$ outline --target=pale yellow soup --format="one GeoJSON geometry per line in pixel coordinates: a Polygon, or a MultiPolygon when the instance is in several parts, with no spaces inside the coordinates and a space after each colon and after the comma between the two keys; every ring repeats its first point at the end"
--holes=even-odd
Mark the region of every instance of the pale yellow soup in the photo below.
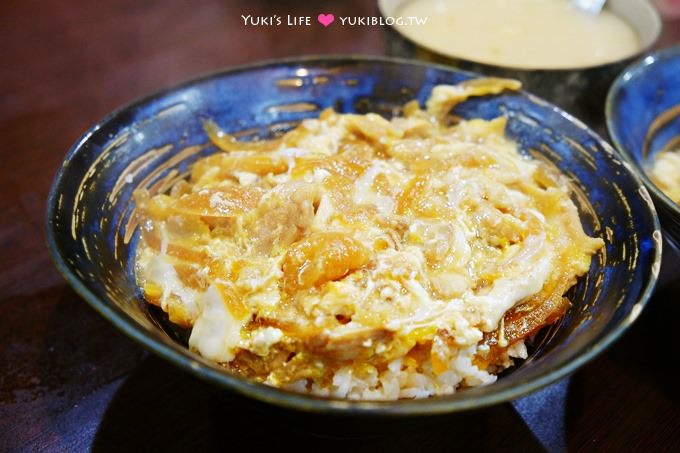
{"type": "Polygon", "coordinates": [[[400,32],[417,43],[442,54],[495,65],[528,68],[571,68],[591,66],[614,61],[633,55],[641,48],[639,37],[629,24],[611,12],[604,10],[598,15],[590,15],[574,9],[568,0],[415,0],[405,4],[399,12],[400,16],[414,16],[427,19],[426,25],[396,25],[400,32]]]}

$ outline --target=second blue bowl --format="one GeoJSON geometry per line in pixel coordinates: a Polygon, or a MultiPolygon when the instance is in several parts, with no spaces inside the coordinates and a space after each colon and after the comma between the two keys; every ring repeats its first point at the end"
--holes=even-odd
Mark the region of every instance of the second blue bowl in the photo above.
{"type": "Polygon", "coordinates": [[[610,89],[606,105],[606,115],[608,131],[615,146],[627,161],[634,166],[651,193],[659,213],[666,238],[680,250],[680,206],[657,187],[647,174],[656,153],[673,143],[680,148],[680,45],[648,55],[622,72],[610,89]]]}

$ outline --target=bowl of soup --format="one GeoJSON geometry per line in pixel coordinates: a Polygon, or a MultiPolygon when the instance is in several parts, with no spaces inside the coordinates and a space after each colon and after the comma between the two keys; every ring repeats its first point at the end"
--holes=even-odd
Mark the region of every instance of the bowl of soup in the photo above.
{"type": "Polygon", "coordinates": [[[519,79],[528,90],[553,102],[573,114],[593,124],[599,123],[602,118],[604,100],[610,84],[623,68],[654,45],[662,29],[660,17],[653,5],[647,0],[609,0],[600,14],[591,15],[574,8],[568,0],[379,0],[380,10],[392,27],[388,29],[388,53],[442,63],[487,74],[519,79]]]}

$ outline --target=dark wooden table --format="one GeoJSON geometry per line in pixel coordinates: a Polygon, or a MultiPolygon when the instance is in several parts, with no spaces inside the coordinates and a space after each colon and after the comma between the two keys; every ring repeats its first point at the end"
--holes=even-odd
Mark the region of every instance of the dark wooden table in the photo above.
{"type": "MultiPolygon", "coordinates": [[[[3,0],[0,4],[0,404],[0,451],[218,450],[245,444],[259,451],[285,448],[374,451],[379,448],[399,450],[541,450],[541,446],[509,404],[469,414],[376,427],[372,436],[347,432],[349,425],[337,424],[335,439],[311,433],[295,416],[241,409],[231,397],[165,363],[129,340],[93,311],[67,286],[52,266],[46,250],[43,228],[46,197],[51,180],[66,150],[84,130],[114,108],[138,96],[195,75],[254,60],[309,53],[383,53],[385,36],[380,27],[245,27],[240,14],[315,16],[324,10],[339,15],[378,15],[374,1],[351,0],[330,2],[303,1],[189,0],[3,0]]],[[[677,323],[680,316],[678,284],[671,283],[657,293],[635,326],[613,347],[572,377],[566,403],[566,437],[569,450],[680,450],[680,404],[677,377],[667,371],[677,360],[677,323]]],[[[680,22],[668,23],[660,45],[680,42],[680,22]]]]}

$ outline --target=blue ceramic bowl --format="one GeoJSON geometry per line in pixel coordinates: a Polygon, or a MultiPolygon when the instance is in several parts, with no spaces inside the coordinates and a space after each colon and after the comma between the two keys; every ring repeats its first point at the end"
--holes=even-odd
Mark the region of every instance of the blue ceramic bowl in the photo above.
{"type": "Polygon", "coordinates": [[[637,176],[624,166],[609,145],[575,119],[547,103],[526,93],[510,93],[494,97],[473,99],[455,108],[456,116],[489,118],[508,115],[508,134],[516,139],[523,151],[551,161],[573,180],[573,199],[579,208],[587,233],[604,238],[606,246],[594,259],[590,270],[569,293],[574,305],[565,317],[536,341],[529,359],[491,385],[462,391],[453,396],[391,402],[354,402],[313,397],[276,389],[233,375],[188,350],[184,339],[139,297],[133,276],[133,260],[137,234],[131,213],[133,209],[132,191],[139,186],[167,185],[186,174],[191,163],[215,151],[203,133],[202,122],[209,117],[228,130],[248,137],[268,136],[289,128],[304,118],[316,116],[322,108],[333,107],[341,112],[376,112],[391,116],[405,101],[415,98],[423,102],[436,84],[459,82],[477,76],[439,66],[377,57],[308,57],[260,63],[209,75],[147,97],[115,111],[89,130],[70,150],[56,176],[48,199],[47,224],[48,244],[57,268],[81,296],[118,328],[165,359],[202,378],[244,395],[289,408],[340,414],[432,414],[477,408],[517,398],[570,374],[611,344],[637,317],[649,297],[657,278],[660,256],[658,222],[651,199],[637,176]]]}
{"type": "Polygon", "coordinates": [[[651,193],[659,213],[666,238],[680,250],[680,206],[674,202],[651,181],[646,172],[653,161],[655,154],[670,144],[680,148],[680,45],[651,54],[631,65],[619,75],[609,92],[606,105],[606,116],[608,130],[614,144],[628,162],[634,166],[651,193]]]}

